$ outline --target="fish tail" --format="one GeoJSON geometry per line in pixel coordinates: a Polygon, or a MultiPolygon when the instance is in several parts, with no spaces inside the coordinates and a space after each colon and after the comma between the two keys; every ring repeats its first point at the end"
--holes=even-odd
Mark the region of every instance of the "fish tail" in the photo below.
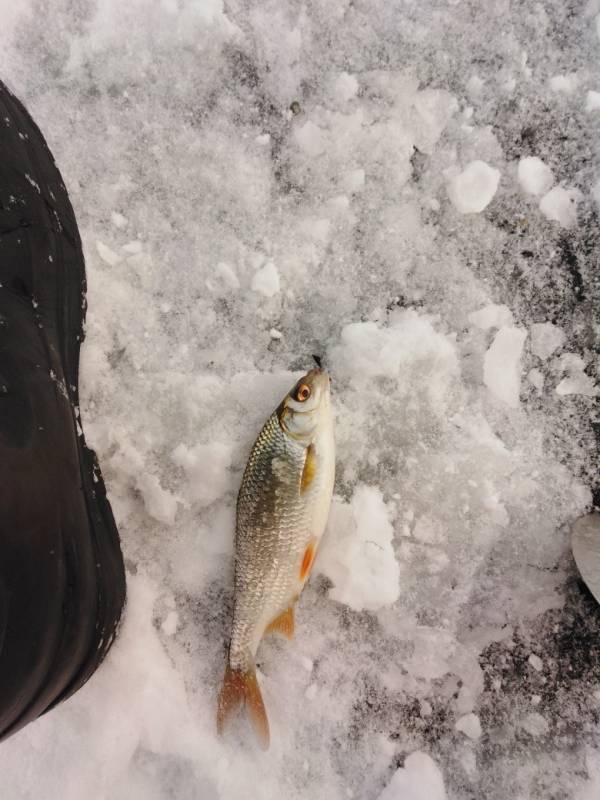
{"type": "Polygon", "coordinates": [[[268,720],[254,666],[244,670],[232,668],[228,663],[226,668],[223,685],[218,699],[217,720],[217,732],[221,735],[233,713],[241,706],[245,707],[252,727],[261,747],[265,750],[269,747],[270,737],[268,720]]]}

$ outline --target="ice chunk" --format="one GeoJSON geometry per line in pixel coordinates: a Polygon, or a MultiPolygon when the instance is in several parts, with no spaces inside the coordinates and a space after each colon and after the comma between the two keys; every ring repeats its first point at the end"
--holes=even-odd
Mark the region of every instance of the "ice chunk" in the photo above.
{"type": "Polygon", "coordinates": [[[548,733],[549,729],[548,721],[538,712],[531,712],[524,717],[521,721],[521,727],[531,735],[535,737],[542,736],[548,733]]]}
{"type": "Polygon", "coordinates": [[[334,585],[330,591],[330,597],[357,610],[374,610],[393,603],[398,599],[400,590],[400,570],[392,547],[393,527],[390,521],[390,513],[379,490],[362,484],[355,492],[349,505],[336,499],[332,510],[328,531],[321,546],[315,568],[331,579],[334,585]]]}
{"type": "Polygon", "coordinates": [[[554,176],[551,169],[538,157],[528,157],[520,159],[518,167],[518,180],[521,187],[526,193],[534,195],[542,195],[549,191],[554,183],[554,176]]]}
{"type": "Polygon", "coordinates": [[[585,108],[586,112],[591,112],[595,111],[600,110],[600,92],[590,90],[587,92],[586,99],[586,103],[585,108]]]}
{"type": "Polygon", "coordinates": [[[315,158],[320,155],[325,151],[327,144],[326,136],[324,131],[309,119],[304,125],[295,131],[295,138],[302,151],[312,158],[315,158]]]}
{"type": "Polygon", "coordinates": [[[463,172],[450,178],[448,182],[448,194],[453,205],[462,214],[481,212],[486,208],[493,198],[497,190],[500,178],[500,171],[491,167],[483,161],[475,160],[467,165],[463,172]]]}
{"type": "Polygon", "coordinates": [[[412,753],[406,758],[404,766],[396,771],[388,785],[379,796],[377,800],[447,800],[443,777],[441,772],[436,764],[430,756],[423,752],[417,751],[412,753]]]}
{"type": "Polygon", "coordinates": [[[478,716],[472,712],[459,718],[455,724],[455,729],[463,733],[469,738],[473,740],[477,740],[480,739],[482,733],[480,721],[478,716]]]}
{"type": "Polygon", "coordinates": [[[582,371],[571,375],[562,379],[556,387],[556,393],[561,396],[577,394],[592,397],[598,396],[600,390],[595,384],[592,378],[587,375],[582,371]]]}
{"type": "Polygon", "coordinates": [[[536,654],[532,653],[529,657],[528,662],[536,671],[541,672],[543,669],[543,662],[541,658],[536,654]]]}
{"type": "Polygon", "coordinates": [[[542,212],[547,219],[558,222],[562,227],[569,228],[574,226],[577,222],[577,204],[582,197],[581,192],[575,188],[567,189],[559,186],[552,189],[542,197],[539,207],[542,212]]]}
{"type": "Polygon", "coordinates": [[[519,400],[521,369],[521,356],[524,344],[527,337],[527,332],[521,329],[512,327],[502,327],[496,335],[484,358],[483,378],[485,384],[496,398],[513,408],[519,406],[519,400]]]}
{"type": "Polygon", "coordinates": [[[592,378],[584,372],[585,367],[585,363],[581,357],[572,353],[565,353],[557,360],[559,368],[566,372],[567,376],[560,381],[556,388],[556,393],[561,396],[575,394],[587,395],[592,397],[598,395],[600,391],[596,386],[592,378]]]}
{"type": "Polygon", "coordinates": [[[374,322],[353,323],[344,327],[341,333],[341,345],[333,349],[332,358],[337,376],[346,378],[357,387],[361,387],[372,378],[379,376],[398,381],[397,391],[399,396],[407,396],[415,385],[421,386],[435,413],[443,413],[448,397],[448,393],[458,372],[458,364],[455,347],[448,337],[436,331],[431,318],[419,315],[411,309],[397,313],[389,326],[381,326],[374,322]]]}
{"type": "Polygon", "coordinates": [[[547,359],[553,352],[564,344],[566,337],[564,331],[559,327],[550,322],[533,324],[530,329],[530,335],[531,349],[532,353],[542,359],[547,359]]]}
{"type": "Polygon", "coordinates": [[[257,271],[253,277],[251,285],[252,290],[260,293],[267,297],[272,297],[280,291],[280,283],[279,274],[274,262],[270,261],[257,271]]]}
{"type": "Polygon", "coordinates": [[[499,328],[513,325],[514,321],[512,313],[506,305],[491,304],[473,312],[469,313],[468,318],[471,323],[477,327],[484,330],[492,328],[499,328]]]}

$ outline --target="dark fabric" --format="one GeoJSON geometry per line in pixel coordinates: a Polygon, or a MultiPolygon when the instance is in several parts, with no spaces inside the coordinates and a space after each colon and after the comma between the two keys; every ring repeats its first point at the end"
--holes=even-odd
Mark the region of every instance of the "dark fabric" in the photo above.
{"type": "Polygon", "coordinates": [[[125,577],[118,535],[96,459],[77,432],[76,418],[79,354],[85,310],[85,270],[79,234],[67,193],[46,142],[24,107],[0,81],[0,738],[11,734],[78,689],[92,675],[111,645],[125,598],[125,577]]]}

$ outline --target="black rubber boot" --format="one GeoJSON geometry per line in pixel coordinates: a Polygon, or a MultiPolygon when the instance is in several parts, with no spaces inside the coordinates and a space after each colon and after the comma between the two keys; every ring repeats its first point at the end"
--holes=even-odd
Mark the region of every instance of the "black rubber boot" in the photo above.
{"type": "Polygon", "coordinates": [[[79,355],[85,312],[85,269],[79,233],[66,190],[43,136],[23,106],[0,81],[0,738],[8,736],[77,690],[94,673],[113,641],[125,597],[125,576],[118,534],[94,453],[87,448],[77,420],[79,355]]]}

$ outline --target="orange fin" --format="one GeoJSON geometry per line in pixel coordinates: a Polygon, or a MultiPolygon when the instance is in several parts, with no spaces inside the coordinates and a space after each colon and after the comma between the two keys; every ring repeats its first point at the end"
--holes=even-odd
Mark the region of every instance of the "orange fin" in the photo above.
{"type": "Polygon", "coordinates": [[[301,581],[305,581],[309,574],[313,564],[316,553],[317,543],[315,539],[312,539],[305,550],[300,570],[299,577],[301,581]]]}
{"type": "Polygon", "coordinates": [[[227,664],[222,688],[218,699],[217,720],[217,731],[219,735],[223,734],[228,721],[234,712],[241,706],[245,707],[252,727],[262,749],[268,749],[270,740],[269,725],[264,704],[254,668],[246,671],[233,669],[227,664]]]}
{"type": "Polygon", "coordinates": [[[315,449],[313,444],[310,444],[307,449],[306,456],[301,479],[300,489],[301,493],[305,492],[311,484],[316,474],[317,468],[317,460],[315,454],[315,449]]]}
{"type": "Polygon", "coordinates": [[[273,632],[279,632],[287,638],[291,640],[293,638],[295,625],[293,608],[289,607],[275,618],[267,627],[265,630],[265,634],[273,632]]]}

